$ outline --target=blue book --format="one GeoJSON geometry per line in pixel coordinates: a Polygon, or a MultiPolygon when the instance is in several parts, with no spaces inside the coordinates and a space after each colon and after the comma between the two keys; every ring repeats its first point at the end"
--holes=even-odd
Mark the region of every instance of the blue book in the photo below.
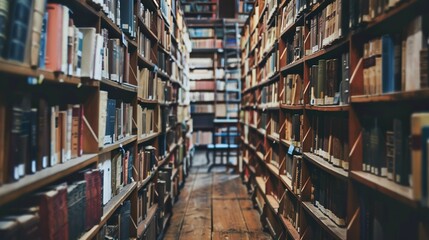
{"type": "Polygon", "coordinates": [[[394,45],[392,37],[389,35],[383,35],[382,38],[382,87],[383,93],[395,92],[395,79],[394,75],[395,71],[394,66],[394,45]]]}
{"type": "Polygon", "coordinates": [[[49,13],[45,12],[42,25],[41,39],[40,41],[39,60],[39,68],[44,69],[45,69],[45,62],[46,52],[47,30],[48,14],[49,13]]]}
{"type": "Polygon", "coordinates": [[[21,62],[25,61],[26,54],[26,50],[27,42],[29,34],[29,23],[31,18],[32,10],[32,0],[17,0],[12,3],[12,0],[10,3],[12,4],[10,14],[9,38],[8,43],[7,54],[6,58],[16,61],[21,62]]]}

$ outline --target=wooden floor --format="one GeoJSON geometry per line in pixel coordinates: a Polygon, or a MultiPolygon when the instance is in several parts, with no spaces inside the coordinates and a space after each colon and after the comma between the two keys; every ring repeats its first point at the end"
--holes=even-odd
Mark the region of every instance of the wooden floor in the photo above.
{"type": "Polygon", "coordinates": [[[179,199],[174,206],[171,220],[164,239],[168,240],[173,239],[195,240],[212,239],[238,240],[245,239],[258,239],[262,240],[271,238],[268,233],[263,232],[259,217],[257,210],[253,209],[251,199],[247,192],[246,187],[242,184],[241,179],[237,174],[226,173],[224,168],[214,168],[211,173],[207,173],[207,168],[204,155],[200,153],[196,153],[194,159],[193,167],[191,173],[187,178],[185,186],[181,191],[179,199]]]}

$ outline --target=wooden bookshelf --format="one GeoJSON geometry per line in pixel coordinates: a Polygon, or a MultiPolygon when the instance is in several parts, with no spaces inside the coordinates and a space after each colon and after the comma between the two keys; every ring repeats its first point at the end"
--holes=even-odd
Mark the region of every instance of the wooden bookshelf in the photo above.
{"type": "MultiPolygon", "coordinates": [[[[276,1],[260,0],[255,2],[242,31],[241,49],[242,87],[243,103],[240,122],[242,151],[247,154],[243,166],[249,188],[262,188],[256,195],[256,200],[260,206],[259,194],[264,193],[267,197],[273,194],[280,199],[286,189],[297,202],[299,218],[298,227],[299,233],[281,213],[278,219],[271,217],[273,210],[260,209],[262,222],[276,229],[270,229],[273,238],[287,235],[293,239],[310,239],[316,228],[322,229],[322,236],[329,236],[335,239],[357,239],[364,234],[371,236],[370,229],[366,233],[361,223],[372,220],[362,219],[378,210],[370,209],[374,201],[386,207],[386,211],[394,211],[398,208],[405,209],[411,220],[408,227],[384,234],[392,238],[405,235],[417,239],[418,231],[422,231],[422,226],[427,226],[428,219],[419,216],[426,204],[416,198],[415,173],[408,169],[408,164],[414,165],[408,146],[403,147],[407,153],[403,161],[407,163],[406,170],[397,170],[385,165],[387,142],[385,134],[391,139],[394,122],[402,127],[402,141],[408,142],[412,113],[429,111],[428,105],[423,103],[429,98],[426,82],[415,81],[417,87],[408,90],[403,78],[407,75],[396,75],[388,80],[379,74],[370,80],[384,87],[386,81],[395,82],[394,90],[379,89],[377,93],[367,93],[369,86],[369,60],[372,55],[364,55],[371,41],[378,41],[382,47],[381,37],[391,39],[396,48],[405,52],[406,39],[411,37],[410,27],[414,27],[427,39],[427,17],[425,13],[429,6],[427,2],[418,0],[396,2],[390,6],[381,6],[363,24],[360,10],[356,10],[354,18],[348,4],[361,4],[360,1],[347,1],[347,11],[335,13],[347,19],[347,23],[335,24],[341,28],[342,33],[323,40],[314,38],[317,26],[326,10],[334,1],[313,1],[304,6],[296,6],[294,1],[276,1]],[[323,213],[328,206],[319,207],[314,199],[317,191],[328,192],[333,188],[320,182],[320,177],[330,179],[330,184],[338,184],[345,197],[337,200],[332,196],[328,196],[329,201],[335,201],[341,209],[340,217],[323,213]],[[332,91],[324,85],[324,98],[316,98],[318,81],[324,84],[332,82],[336,84],[349,84],[348,89],[337,86],[332,91]],[[339,78],[333,77],[326,81],[316,74],[335,74],[329,70],[318,69],[326,64],[338,64],[336,69],[339,78]],[[293,181],[291,177],[294,171],[300,171],[302,177],[299,197],[292,191],[293,181]],[[373,148],[366,134],[376,135],[374,125],[378,126],[379,142],[373,148]],[[375,159],[368,159],[369,146],[373,152],[382,151],[375,159]],[[267,64],[269,56],[274,53],[278,54],[271,66],[267,64]],[[290,139],[299,132],[298,142],[290,139]],[[292,13],[288,12],[287,6],[299,11],[292,13]],[[411,171],[405,175],[394,171],[411,171]],[[292,88],[300,81],[298,90],[292,88]],[[293,117],[298,124],[294,130],[293,117]],[[279,133],[279,140],[272,132],[279,133]],[[275,228],[279,222],[283,228],[275,228]],[[412,174],[413,183],[408,182],[412,174]]],[[[393,225],[402,221],[398,218],[380,222],[384,229],[397,229],[393,225]]],[[[409,64],[402,62],[399,72],[405,73],[409,64]]],[[[415,80],[426,76],[424,71],[419,75],[416,70],[415,80]]],[[[423,43],[422,49],[416,56],[426,51],[427,46],[423,43]]],[[[421,68],[426,67],[426,62],[421,62],[421,68]]],[[[381,72],[390,71],[386,67],[381,72]]],[[[397,52],[395,61],[399,61],[397,52]]]]}
{"type": "MultiPolygon", "coordinates": [[[[124,187],[111,198],[103,208],[100,221],[81,235],[78,239],[94,239],[112,216],[121,209],[125,201],[130,202],[130,227],[131,221],[138,225],[134,231],[130,228],[130,237],[135,238],[146,230],[146,222],[137,222],[138,191],[153,183],[155,188],[160,178],[160,172],[165,170],[166,166],[171,167],[174,174],[168,178],[183,187],[184,180],[181,176],[188,171],[193,152],[192,147],[192,136],[181,130],[182,124],[186,124],[188,129],[192,129],[188,100],[189,92],[189,68],[187,64],[190,53],[188,31],[183,12],[179,6],[180,0],[154,0],[133,2],[128,12],[136,22],[130,23],[129,29],[123,29],[119,22],[120,17],[104,12],[109,6],[102,6],[91,0],[76,0],[70,1],[60,0],[55,2],[61,8],[65,5],[70,11],[68,18],[72,19],[74,36],[78,36],[77,31],[81,28],[94,29],[94,33],[100,35],[99,40],[115,39],[118,44],[118,68],[116,73],[101,61],[95,61],[90,78],[76,70],[84,68],[77,62],[71,62],[77,52],[61,50],[67,57],[67,70],[49,70],[41,64],[46,62],[42,57],[40,65],[30,66],[30,60],[14,61],[2,55],[0,61],[0,83],[2,87],[0,101],[0,134],[2,139],[0,143],[0,209],[3,214],[14,214],[3,210],[10,207],[18,208],[17,202],[31,203],[35,193],[45,191],[61,183],[79,180],[83,171],[98,170],[106,160],[119,156],[119,161],[124,161],[125,155],[134,160],[131,166],[124,165],[123,171],[129,171],[130,176],[124,178],[124,187]],[[34,173],[20,174],[19,179],[12,181],[6,178],[7,167],[12,167],[13,154],[9,151],[10,131],[3,130],[10,127],[11,109],[16,93],[22,94],[31,100],[31,107],[39,106],[40,99],[46,100],[49,111],[46,127],[51,126],[49,113],[68,114],[71,120],[72,106],[83,112],[77,117],[79,123],[76,138],[79,143],[79,157],[66,157],[65,150],[67,144],[65,124],[72,124],[63,119],[64,125],[58,124],[59,134],[63,139],[52,140],[50,135],[45,136],[51,146],[61,145],[56,163],[30,167],[34,173]],[[162,143],[168,132],[162,132],[162,123],[159,113],[162,108],[168,108],[179,117],[170,129],[178,134],[177,140],[164,147],[169,150],[162,154],[162,143]],[[116,113],[114,129],[119,131],[107,141],[102,130],[106,125],[103,106],[101,95],[106,96],[108,100],[114,100],[116,113]],[[153,153],[158,160],[157,165],[144,180],[138,174],[140,153],[148,145],[155,147],[153,153]],[[147,69],[149,73],[148,78],[156,84],[158,79],[163,81],[162,88],[170,87],[171,96],[155,92],[150,99],[145,99],[141,93],[149,88],[142,82],[142,75],[147,69]],[[138,108],[153,110],[153,128],[150,134],[143,133],[137,136],[143,126],[138,117],[138,108]],[[150,40],[150,54],[143,55],[146,46],[140,45],[140,37],[150,40]],[[153,15],[149,23],[145,17],[139,15],[141,5],[153,15]],[[98,141],[114,142],[110,144],[103,144],[98,141]],[[59,106],[57,111],[50,106],[59,106]],[[172,155],[179,159],[173,162],[172,155]],[[123,54],[119,54],[119,48],[123,54]]],[[[112,47],[106,42],[100,45],[103,51],[94,51],[94,55],[108,63],[108,55],[95,54],[107,51],[112,47]]],[[[156,197],[149,213],[149,219],[153,219],[159,210],[156,197]]],[[[163,229],[172,214],[172,207],[167,207],[163,229]]],[[[50,61],[64,64],[64,58],[51,58],[50,61]]],[[[168,202],[178,197],[168,195],[164,202],[168,202]]],[[[82,58],[89,58],[89,52],[82,51],[82,58]]],[[[33,9],[30,5],[29,12],[31,20],[33,15],[33,9]]],[[[32,45],[25,47],[25,51],[34,50],[32,45]]],[[[42,26],[33,26],[26,23],[31,30],[42,26]]],[[[68,46],[79,43],[73,39],[68,46]]],[[[48,151],[47,161],[53,161],[48,151]]],[[[24,164],[30,164],[30,159],[25,159],[24,164]]],[[[28,43],[40,41],[28,39],[28,43]]],[[[19,20],[10,18],[11,23],[19,20]]],[[[36,117],[41,121],[36,109],[36,117]]],[[[33,37],[30,30],[28,38],[33,37]]],[[[33,147],[39,148],[36,142],[33,147]]],[[[161,236],[150,236],[154,239],[161,236]]],[[[40,9],[42,13],[48,10],[40,9]]],[[[61,35],[62,31],[54,33],[61,35]]]]}

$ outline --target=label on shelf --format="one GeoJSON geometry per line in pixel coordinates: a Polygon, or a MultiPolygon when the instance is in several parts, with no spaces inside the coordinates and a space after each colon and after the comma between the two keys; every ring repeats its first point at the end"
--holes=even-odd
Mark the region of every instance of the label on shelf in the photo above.
{"type": "Polygon", "coordinates": [[[291,144],[288,149],[288,153],[289,155],[293,155],[293,154],[295,147],[293,144],[291,144]]]}

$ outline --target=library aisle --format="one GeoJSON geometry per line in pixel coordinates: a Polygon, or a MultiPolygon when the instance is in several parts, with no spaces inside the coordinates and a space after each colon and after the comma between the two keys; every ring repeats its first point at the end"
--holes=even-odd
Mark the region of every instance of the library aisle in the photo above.
{"type": "Polygon", "coordinates": [[[204,152],[197,151],[194,156],[193,165],[191,172],[186,181],[185,187],[182,189],[178,200],[173,207],[173,215],[165,235],[165,240],[182,239],[190,240],[209,239],[271,239],[268,233],[263,232],[259,214],[253,206],[250,196],[247,192],[246,187],[242,183],[239,175],[226,172],[224,168],[217,168],[208,173],[204,152]]]}

